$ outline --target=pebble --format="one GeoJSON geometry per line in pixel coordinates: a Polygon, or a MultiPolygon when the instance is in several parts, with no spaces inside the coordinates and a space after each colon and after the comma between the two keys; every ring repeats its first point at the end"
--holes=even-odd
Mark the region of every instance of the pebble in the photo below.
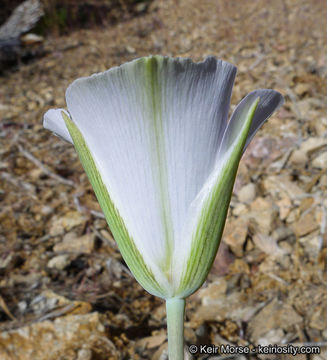
{"type": "Polygon", "coordinates": [[[241,188],[238,193],[238,198],[240,202],[245,203],[250,203],[255,199],[256,195],[256,188],[254,183],[248,183],[241,188]]]}
{"type": "Polygon", "coordinates": [[[308,161],[308,157],[306,153],[301,149],[296,149],[298,150],[294,150],[291,155],[289,160],[291,164],[298,165],[305,165],[308,161]]]}
{"type": "Polygon", "coordinates": [[[317,168],[324,169],[322,168],[327,168],[327,151],[324,152],[318,156],[313,160],[312,165],[317,168]]]}
{"type": "Polygon", "coordinates": [[[49,260],[47,267],[50,268],[59,270],[63,270],[70,262],[70,255],[66,254],[62,254],[64,255],[60,255],[56,256],[49,260]]]}

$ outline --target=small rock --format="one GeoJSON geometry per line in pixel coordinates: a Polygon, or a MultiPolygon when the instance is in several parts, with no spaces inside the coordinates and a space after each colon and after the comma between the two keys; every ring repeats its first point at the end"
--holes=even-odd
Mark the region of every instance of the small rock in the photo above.
{"type": "Polygon", "coordinates": [[[14,330],[0,332],[0,356],[1,360],[26,360],[35,359],[39,360],[78,359],[79,354],[87,354],[89,349],[93,356],[99,360],[104,360],[118,356],[114,346],[105,334],[105,328],[98,313],[93,313],[82,315],[69,315],[55,319],[53,322],[48,320],[34,323],[14,330]]]}
{"type": "Polygon", "coordinates": [[[275,229],[272,234],[272,238],[277,242],[279,242],[285,240],[291,241],[291,243],[293,243],[295,242],[295,238],[294,233],[289,227],[285,226],[282,226],[275,229]]]}
{"type": "Polygon", "coordinates": [[[312,105],[310,99],[304,99],[297,102],[297,106],[296,106],[293,104],[290,105],[295,113],[299,110],[302,116],[307,116],[309,111],[310,111],[312,105]]]}
{"type": "Polygon", "coordinates": [[[325,175],[322,175],[319,181],[319,185],[323,187],[327,187],[327,174],[323,174],[325,175]]]}
{"type": "Polygon", "coordinates": [[[253,342],[258,343],[258,340],[263,336],[261,335],[267,333],[274,329],[282,329],[286,331],[290,331],[294,327],[299,324],[303,321],[301,316],[294,310],[292,306],[286,304],[276,299],[275,299],[267,305],[252,319],[250,321],[248,325],[248,332],[253,342]]]}
{"type": "Polygon", "coordinates": [[[77,237],[77,235],[73,232],[69,232],[71,233],[68,233],[64,236],[63,241],[55,245],[53,249],[56,252],[66,252],[81,253],[85,253],[89,254],[93,251],[95,242],[95,234],[86,234],[81,237],[77,237]]]}
{"type": "Polygon", "coordinates": [[[309,83],[299,83],[295,86],[294,91],[296,94],[301,96],[305,94],[305,93],[309,93],[312,89],[309,83]]]}
{"type": "Polygon", "coordinates": [[[247,213],[248,209],[246,205],[242,203],[237,204],[232,210],[233,216],[239,217],[238,216],[244,215],[243,214],[247,213]]]}
{"type": "Polygon", "coordinates": [[[151,336],[146,337],[136,342],[135,346],[138,348],[143,348],[152,349],[158,347],[164,343],[167,338],[167,335],[165,331],[162,331],[158,333],[151,336]]]}
{"type": "Polygon", "coordinates": [[[289,214],[292,208],[292,203],[289,197],[287,196],[283,196],[281,200],[277,201],[277,203],[276,203],[279,208],[279,216],[281,220],[285,220],[289,214]]]}
{"type": "Polygon", "coordinates": [[[202,305],[206,306],[211,304],[215,302],[217,299],[222,297],[225,295],[227,288],[227,282],[223,278],[219,278],[214,282],[210,284],[207,288],[203,288],[199,290],[198,296],[201,300],[202,301],[202,305]]]}
{"type": "Polygon", "coordinates": [[[291,199],[297,198],[297,197],[301,196],[304,192],[296,183],[292,181],[286,176],[282,174],[281,175],[275,176],[270,176],[263,180],[263,186],[265,190],[273,195],[276,193],[280,194],[280,192],[284,193],[291,199]]]}
{"type": "Polygon", "coordinates": [[[257,312],[261,305],[262,304],[254,304],[245,298],[242,294],[237,291],[232,291],[229,295],[224,297],[220,297],[210,302],[210,305],[201,305],[193,315],[191,318],[191,322],[190,327],[195,328],[207,321],[209,322],[216,321],[222,321],[225,319],[229,319],[233,321],[246,321],[250,318],[257,312]]]}
{"type": "Polygon", "coordinates": [[[80,213],[76,211],[69,211],[63,216],[58,218],[54,218],[49,232],[51,236],[53,236],[62,235],[65,231],[69,231],[73,228],[83,224],[86,220],[86,218],[80,213]]]}
{"type": "Polygon", "coordinates": [[[134,7],[136,12],[138,13],[142,13],[146,11],[148,6],[148,3],[146,2],[141,2],[139,3],[134,7]]]}
{"type": "Polygon", "coordinates": [[[254,232],[263,234],[267,235],[271,232],[274,227],[274,224],[278,216],[278,207],[271,201],[265,198],[259,197],[251,204],[251,211],[247,214],[247,218],[252,219],[256,225],[253,228],[254,232]]]}
{"type": "Polygon", "coordinates": [[[279,328],[280,329],[273,329],[271,330],[262,337],[259,338],[257,343],[263,346],[269,346],[269,344],[278,344],[282,343],[282,340],[284,336],[284,334],[283,330],[279,328]]]}
{"type": "Polygon", "coordinates": [[[304,166],[308,161],[308,157],[306,153],[306,152],[301,149],[296,149],[298,150],[294,150],[291,155],[289,160],[291,164],[298,165],[302,165],[304,166]]]}
{"type": "Polygon", "coordinates": [[[47,265],[48,268],[54,268],[52,269],[62,270],[67,266],[68,266],[71,260],[70,259],[70,255],[68,254],[62,254],[64,255],[60,255],[56,256],[49,260],[48,264],[47,265]]]}
{"type": "Polygon", "coordinates": [[[89,349],[81,349],[79,350],[78,351],[77,356],[77,360],[92,360],[92,351],[89,349]]]}
{"type": "Polygon", "coordinates": [[[321,330],[325,330],[327,327],[327,304],[325,301],[325,303],[318,305],[313,312],[312,316],[310,320],[309,326],[314,329],[321,330]]]}
{"type": "Polygon", "coordinates": [[[248,230],[248,221],[241,218],[227,222],[225,228],[223,235],[223,239],[226,244],[229,245],[232,251],[236,256],[241,257],[243,254],[243,247],[247,236],[248,230]]]}
{"type": "Polygon", "coordinates": [[[268,255],[274,257],[278,257],[284,255],[285,255],[285,250],[284,250],[277,245],[277,243],[272,237],[258,233],[253,236],[253,241],[257,247],[259,249],[268,255]]]}
{"type": "Polygon", "coordinates": [[[240,189],[237,195],[240,202],[245,203],[250,203],[255,199],[256,195],[256,189],[255,184],[251,183],[248,183],[240,189]]]}
{"type": "Polygon", "coordinates": [[[163,344],[159,347],[159,348],[154,354],[152,358],[154,359],[152,360],[168,360],[168,344],[167,342],[163,344]]]}
{"type": "Polygon", "coordinates": [[[14,253],[12,252],[8,254],[7,253],[7,257],[5,254],[5,257],[0,257],[0,271],[10,267],[10,266],[13,262],[14,258],[14,253]]]}
{"type": "Polygon", "coordinates": [[[223,241],[220,244],[218,252],[212,266],[211,273],[215,275],[222,276],[227,274],[229,270],[229,266],[234,262],[235,258],[235,257],[230,251],[227,244],[223,241]]]}
{"type": "Polygon", "coordinates": [[[316,222],[314,211],[310,211],[303,214],[296,223],[294,228],[295,234],[299,237],[305,236],[306,235],[314,231],[318,228],[318,224],[316,222]]]}
{"type": "Polygon", "coordinates": [[[319,150],[324,146],[327,146],[327,139],[325,139],[321,137],[311,137],[301,143],[300,149],[309,156],[313,153],[319,150]]]}
{"type": "Polygon", "coordinates": [[[313,258],[316,258],[319,254],[321,250],[322,244],[321,237],[315,232],[303,237],[299,238],[299,243],[304,247],[307,254],[313,258]]]}
{"type": "Polygon", "coordinates": [[[126,51],[130,54],[135,54],[136,51],[135,48],[134,48],[131,46],[127,45],[126,47],[126,51]]]}
{"type": "Polygon", "coordinates": [[[17,305],[18,309],[21,314],[24,314],[28,306],[26,301],[20,301],[17,305]]]}
{"type": "Polygon", "coordinates": [[[326,151],[322,153],[313,160],[312,164],[314,167],[322,169],[327,168],[327,151],[326,151]]]}
{"type": "Polygon", "coordinates": [[[23,45],[32,45],[42,43],[44,39],[42,36],[37,35],[33,33],[30,33],[26,34],[21,37],[21,42],[22,40],[23,45]]]}

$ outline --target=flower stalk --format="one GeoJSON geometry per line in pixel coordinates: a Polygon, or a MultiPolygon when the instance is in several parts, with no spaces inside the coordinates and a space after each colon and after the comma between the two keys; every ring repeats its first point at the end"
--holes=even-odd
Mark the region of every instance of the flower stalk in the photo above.
{"type": "Polygon", "coordinates": [[[172,298],[167,300],[166,301],[167,324],[168,338],[168,348],[169,360],[184,360],[184,321],[185,303],[185,299],[177,298],[172,298]]]}

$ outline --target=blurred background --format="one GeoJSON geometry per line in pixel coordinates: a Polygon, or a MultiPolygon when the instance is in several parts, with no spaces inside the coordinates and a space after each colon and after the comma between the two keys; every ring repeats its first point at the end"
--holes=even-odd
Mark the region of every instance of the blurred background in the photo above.
{"type": "MultiPolygon", "coordinates": [[[[167,359],[165,305],[161,300],[146,293],[133,278],[121,257],[73,147],[43,129],[42,116],[48,108],[65,107],[65,89],[74,79],[107,69],[138,57],[153,54],[188,57],[200,62],[205,56],[212,55],[235,64],[238,68],[231,109],[250,91],[259,88],[274,88],[285,96],[286,103],[261,129],[245,153],[240,165],[222,242],[212,270],[204,286],[187,301],[185,328],[186,347],[191,344],[221,344],[246,345],[291,344],[304,347],[307,354],[294,357],[300,360],[327,360],[327,197],[327,2],[323,0],[201,0],[92,0],[81,2],[77,0],[2,0],[0,11],[0,360],[45,360],[167,359]],[[312,346],[319,346],[320,354],[312,355],[312,346]]],[[[216,355],[211,359],[293,359],[291,355],[216,355]]],[[[197,354],[194,359],[208,358],[197,354]]],[[[193,358],[186,352],[186,359],[193,358]]]]}

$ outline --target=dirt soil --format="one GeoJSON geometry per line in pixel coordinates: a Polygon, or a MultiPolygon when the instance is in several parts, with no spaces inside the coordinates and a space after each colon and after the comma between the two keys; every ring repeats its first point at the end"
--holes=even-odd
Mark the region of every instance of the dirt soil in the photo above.
{"type": "MultiPolygon", "coordinates": [[[[167,359],[165,308],[163,301],[146,293],[137,283],[123,262],[73,147],[42,128],[42,116],[50,108],[65,107],[65,89],[73,80],[149,54],[190,57],[197,62],[210,54],[231,62],[239,67],[232,99],[233,106],[252,90],[260,88],[274,88],[285,96],[285,104],[258,133],[246,152],[240,165],[222,244],[212,270],[203,288],[187,300],[185,328],[186,359],[192,358],[187,348],[190,344],[202,344],[252,346],[271,344],[301,346],[308,353],[317,345],[321,354],[296,355],[296,359],[327,360],[327,196],[327,3],[323,0],[229,0],[154,0],[146,14],[111,26],[75,31],[67,36],[46,38],[42,44],[46,55],[5,74],[0,79],[0,359],[9,360],[75,359],[82,360],[127,359],[167,359]]],[[[212,359],[293,359],[292,355],[263,355],[215,354],[212,359]]],[[[209,355],[197,354],[193,358],[204,359],[209,355]]]]}

